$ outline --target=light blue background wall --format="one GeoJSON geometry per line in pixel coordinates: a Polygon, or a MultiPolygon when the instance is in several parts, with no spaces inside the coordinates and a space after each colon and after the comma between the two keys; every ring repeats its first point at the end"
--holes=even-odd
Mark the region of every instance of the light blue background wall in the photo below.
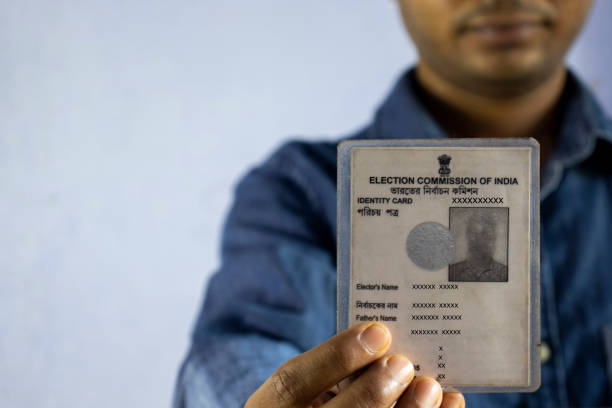
{"type": "MultiPolygon", "coordinates": [[[[404,66],[414,59],[414,53],[403,33],[392,1],[351,0],[299,1],[276,0],[244,1],[59,1],[4,0],[0,6],[0,407],[163,407],[169,404],[174,378],[207,277],[217,264],[217,238],[235,179],[288,136],[329,137],[343,134],[365,123],[404,66]]],[[[599,0],[591,27],[572,54],[572,61],[612,108],[612,83],[609,76],[612,1],[599,0]]]]}

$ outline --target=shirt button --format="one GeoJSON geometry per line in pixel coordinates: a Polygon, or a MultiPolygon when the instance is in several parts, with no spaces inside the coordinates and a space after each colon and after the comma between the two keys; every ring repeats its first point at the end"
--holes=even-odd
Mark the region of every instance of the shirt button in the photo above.
{"type": "Polygon", "coordinates": [[[552,356],[552,354],[551,350],[549,346],[546,342],[542,342],[540,349],[540,353],[541,363],[544,364],[549,361],[552,356]]]}

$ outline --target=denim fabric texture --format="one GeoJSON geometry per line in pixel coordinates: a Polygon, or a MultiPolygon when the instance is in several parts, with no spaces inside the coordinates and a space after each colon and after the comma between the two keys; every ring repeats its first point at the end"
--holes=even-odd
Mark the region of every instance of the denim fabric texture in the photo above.
{"type": "MultiPolygon", "coordinates": [[[[338,142],[309,142],[293,141],[284,145],[265,162],[248,173],[237,186],[234,203],[225,225],[222,242],[222,262],[219,270],[210,280],[205,300],[193,333],[192,344],[177,380],[174,407],[241,407],[247,399],[281,363],[335,335],[336,247],[336,149],[338,142]]],[[[542,365],[542,386],[537,392],[530,394],[466,394],[467,407],[525,407],[612,406],[608,355],[606,351],[606,328],[612,326],[612,123],[592,95],[571,72],[563,94],[563,121],[557,146],[542,170],[541,185],[541,307],[542,340],[551,349],[551,358],[542,365]]],[[[447,137],[420,102],[420,90],[413,70],[408,70],[401,78],[368,127],[348,138],[355,139],[436,138],[447,137]]]]}

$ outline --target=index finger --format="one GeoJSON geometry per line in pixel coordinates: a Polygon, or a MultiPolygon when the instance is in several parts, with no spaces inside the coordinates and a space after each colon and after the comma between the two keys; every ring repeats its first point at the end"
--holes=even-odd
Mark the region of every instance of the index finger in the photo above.
{"type": "Polygon", "coordinates": [[[346,377],[369,364],[384,355],[391,342],[391,335],[386,327],[379,323],[362,323],[340,333],[314,348],[288,361],[273,373],[248,401],[247,406],[265,406],[286,407],[307,406],[321,394],[346,377]]]}

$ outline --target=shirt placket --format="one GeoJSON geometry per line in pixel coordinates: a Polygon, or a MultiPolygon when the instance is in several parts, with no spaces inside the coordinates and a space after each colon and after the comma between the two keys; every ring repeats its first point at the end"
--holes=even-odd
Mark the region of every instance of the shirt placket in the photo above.
{"type": "Polygon", "coordinates": [[[543,221],[541,227],[541,268],[540,272],[541,282],[541,340],[544,347],[548,347],[551,353],[547,361],[542,361],[541,372],[542,385],[540,389],[529,402],[529,407],[564,407],[569,406],[566,384],[566,371],[563,357],[561,340],[558,321],[558,317],[553,275],[550,256],[550,251],[547,245],[549,238],[543,221]]]}

